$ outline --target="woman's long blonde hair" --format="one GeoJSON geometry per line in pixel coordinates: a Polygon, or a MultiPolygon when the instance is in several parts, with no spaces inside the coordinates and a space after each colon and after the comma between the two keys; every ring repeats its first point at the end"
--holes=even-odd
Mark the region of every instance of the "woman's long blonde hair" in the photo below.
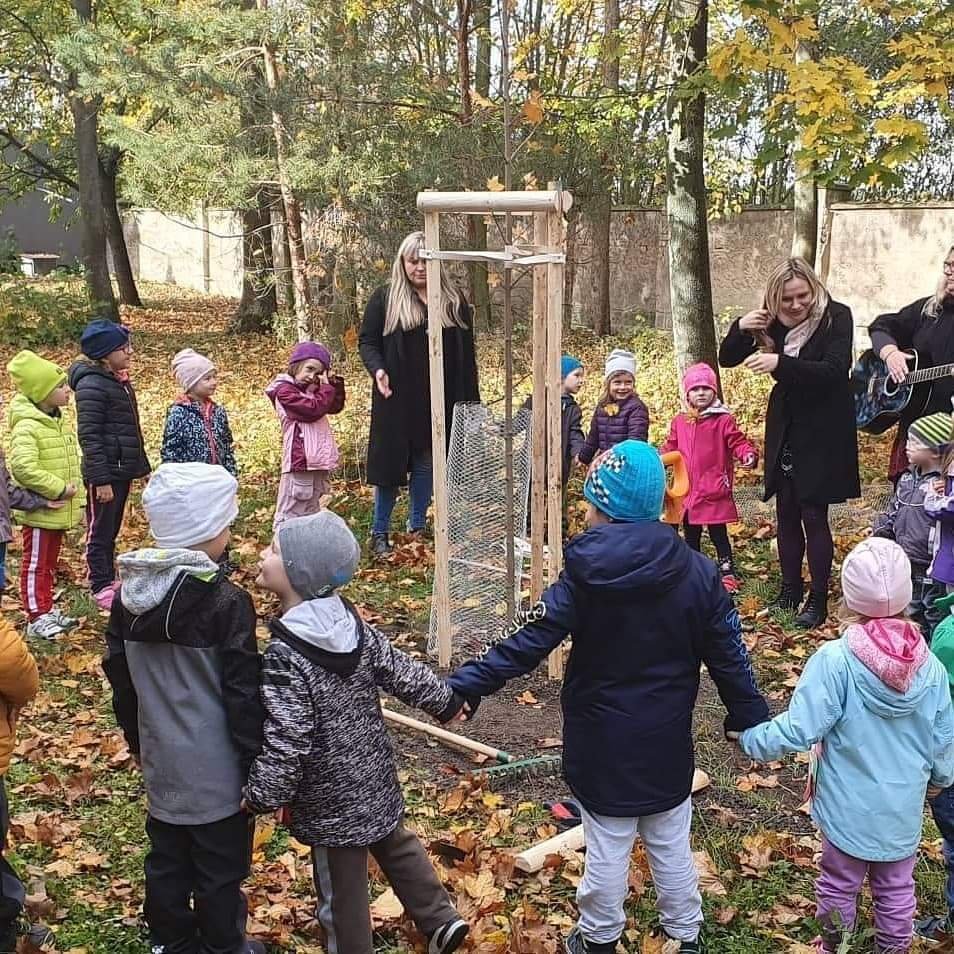
{"type": "MultiPolygon", "coordinates": [[[[419,327],[425,323],[426,308],[407,276],[404,264],[405,258],[417,256],[421,248],[425,247],[425,237],[422,231],[411,232],[402,242],[392,264],[384,329],[384,335],[391,334],[399,328],[406,331],[419,327]]],[[[443,327],[466,327],[466,323],[461,313],[465,304],[463,295],[450,279],[445,269],[440,267],[441,317],[443,327]]]]}
{"type": "MultiPolygon", "coordinates": [[[[946,275],[942,269],[934,294],[925,304],[921,312],[927,317],[936,318],[940,315],[946,295],[945,291],[946,285],[946,275]]],[[[954,251],[954,246],[950,247],[944,257],[945,261],[954,251]]]]}
{"type": "MultiPolygon", "coordinates": [[[[823,315],[829,303],[830,297],[811,265],[801,257],[792,257],[781,262],[769,275],[763,298],[763,307],[774,320],[778,320],[785,283],[793,279],[801,278],[809,284],[812,290],[812,303],[810,315],[806,320],[818,322],[823,315]]],[[[756,337],[764,349],[774,351],[774,342],[768,332],[760,332],[756,337]]]]}

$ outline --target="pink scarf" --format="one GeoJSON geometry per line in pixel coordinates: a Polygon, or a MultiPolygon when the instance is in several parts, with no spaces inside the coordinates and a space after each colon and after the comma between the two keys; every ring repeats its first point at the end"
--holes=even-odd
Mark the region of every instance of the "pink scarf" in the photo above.
{"type": "Polygon", "coordinates": [[[873,619],[862,625],[858,624],[849,626],[845,631],[844,638],[852,654],[868,669],[888,686],[902,693],[908,691],[917,673],[929,655],[929,650],[918,627],[908,620],[887,618],[873,619]]]}

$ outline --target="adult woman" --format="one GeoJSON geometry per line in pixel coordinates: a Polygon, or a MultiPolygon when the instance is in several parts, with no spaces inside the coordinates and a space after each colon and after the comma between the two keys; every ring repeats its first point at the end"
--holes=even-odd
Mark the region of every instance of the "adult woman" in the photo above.
{"type": "MultiPolygon", "coordinates": [[[[390,551],[389,528],[399,487],[409,483],[410,501],[408,531],[423,532],[432,493],[431,421],[427,319],[427,276],[425,264],[417,255],[425,243],[422,232],[413,232],[404,239],[393,262],[389,284],[374,292],[366,308],[359,339],[361,358],[373,378],[371,422],[367,462],[368,480],[376,488],[371,538],[372,552],[380,556],[390,551]]],[[[441,320],[443,331],[445,406],[448,435],[455,403],[480,400],[470,306],[441,269],[441,320]]]]}
{"type": "Polygon", "coordinates": [[[853,401],[848,376],[852,360],[852,314],[847,307],[832,300],[808,263],[795,257],[780,264],[769,277],[762,308],[755,309],[733,323],[720,347],[719,364],[728,368],[741,364],[754,373],[772,374],[776,382],[769,399],[765,432],[765,500],[776,495],[778,547],[783,586],[773,606],[797,610],[803,595],[802,564],[806,549],[811,580],[809,596],[795,622],[806,629],[820,625],[827,617],[827,597],[834,547],[828,520],[828,505],[860,495],[853,401]]]}
{"type": "MultiPolygon", "coordinates": [[[[904,350],[917,349],[921,369],[954,362],[954,245],[947,252],[933,296],[918,299],[896,313],[879,315],[869,327],[872,348],[886,363],[891,377],[899,383],[909,370],[904,350]]],[[[926,401],[912,400],[901,416],[889,463],[889,476],[894,481],[908,466],[905,450],[908,427],[916,418],[940,411],[951,414],[954,392],[954,377],[948,376],[934,381],[926,401]]]]}

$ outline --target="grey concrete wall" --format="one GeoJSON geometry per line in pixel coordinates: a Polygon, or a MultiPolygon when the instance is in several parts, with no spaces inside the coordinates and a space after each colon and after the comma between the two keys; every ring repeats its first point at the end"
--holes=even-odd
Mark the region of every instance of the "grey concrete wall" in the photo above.
{"type": "Polygon", "coordinates": [[[0,236],[12,229],[21,252],[29,253],[51,253],[60,255],[62,264],[71,264],[80,257],[80,236],[78,228],[72,226],[72,213],[75,208],[72,204],[67,205],[55,222],[50,222],[50,206],[39,192],[33,192],[20,199],[0,206],[0,236]]]}

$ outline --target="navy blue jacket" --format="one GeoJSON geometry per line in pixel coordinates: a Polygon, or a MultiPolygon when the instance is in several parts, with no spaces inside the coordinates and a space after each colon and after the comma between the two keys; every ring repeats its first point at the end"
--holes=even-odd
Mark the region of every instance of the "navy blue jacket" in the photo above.
{"type": "Polygon", "coordinates": [[[694,765],[692,720],[702,664],[706,665],[728,712],[724,727],[737,732],[770,719],[767,704],[760,694],[742,638],[738,614],[723,587],[715,563],[686,546],[670,526],[657,522],[615,523],[588,530],[567,545],[565,569],[521,627],[490,647],[482,656],[463,665],[449,679],[452,688],[467,699],[496,693],[508,680],[531,671],[570,633],[574,634],[561,695],[564,720],[563,755],[565,778],[576,798],[591,813],[633,818],[672,809],[690,796],[694,765]]]}

